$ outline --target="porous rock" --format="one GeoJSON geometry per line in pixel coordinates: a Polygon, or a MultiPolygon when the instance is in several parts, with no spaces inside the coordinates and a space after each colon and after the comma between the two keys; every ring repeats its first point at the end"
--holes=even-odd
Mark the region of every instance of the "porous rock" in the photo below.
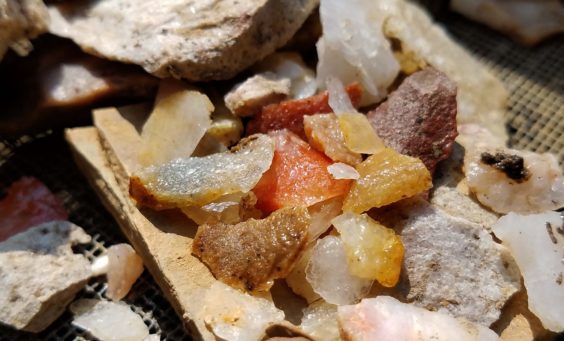
{"type": "Polygon", "coordinates": [[[443,73],[432,68],[427,68],[413,74],[404,80],[397,90],[390,95],[387,101],[368,114],[369,120],[380,138],[390,147],[401,153],[421,159],[430,172],[434,171],[436,163],[448,157],[453,147],[454,139],[458,136],[456,122],[457,104],[456,99],[457,89],[456,84],[443,73]]]}
{"type": "Polygon", "coordinates": [[[67,221],[55,221],[39,225],[16,235],[0,243],[0,323],[29,332],[38,332],[43,330],[62,314],[77,292],[83,288],[91,274],[89,261],[82,255],[74,254],[71,245],[90,242],[91,238],[79,227],[67,221]]]}
{"type": "Polygon", "coordinates": [[[159,77],[185,78],[194,81],[228,79],[285,44],[300,27],[317,4],[316,0],[283,1],[265,0],[240,1],[236,0],[219,1],[175,0],[163,2],[132,0],[103,0],[94,2],[68,2],[50,5],[49,12],[51,19],[49,30],[53,34],[72,39],[86,51],[111,59],[141,65],[149,72],[159,77]]]}

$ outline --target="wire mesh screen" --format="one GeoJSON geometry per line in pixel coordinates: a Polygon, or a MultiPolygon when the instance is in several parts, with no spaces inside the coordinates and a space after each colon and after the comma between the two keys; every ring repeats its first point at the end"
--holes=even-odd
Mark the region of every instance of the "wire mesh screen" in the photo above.
{"type": "MultiPolygon", "coordinates": [[[[550,40],[538,47],[529,49],[517,45],[501,35],[481,26],[472,23],[458,16],[450,16],[445,23],[452,35],[488,66],[505,84],[511,95],[509,103],[508,127],[511,134],[510,143],[513,147],[541,151],[549,151],[557,155],[562,165],[564,141],[564,41],[562,37],[550,40]]],[[[93,241],[79,250],[91,259],[102,253],[106,246],[126,241],[117,225],[101,204],[74,164],[61,132],[53,132],[32,137],[23,137],[15,141],[0,140],[0,194],[12,182],[25,175],[36,176],[62,199],[70,213],[70,220],[81,226],[93,237],[93,241]]],[[[191,340],[184,331],[181,322],[149,274],[145,272],[125,300],[133,310],[142,316],[151,333],[159,334],[162,340],[191,340]]],[[[45,331],[36,335],[16,332],[0,326],[0,341],[25,340],[80,340],[86,338],[85,333],[71,325],[72,316],[67,312],[45,331]]],[[[80,298],[102,298],[106,289],[103,279],[92,279],[80,294],[80,298]]]]}
{"type": "MultiPolygon", "coordinates": [[[[33,138],[25,137],[16,141],[0,141],[0,189],[4,189],[10,183],[25,175],[35,176],[43,182],[62,200],[70,214],[69,219],[80,226],[93,237],[92,242],[77,249],[91,260],[102,253],[107,246],[126,241],[115,221],[102,205],[74,164],[70,152],[60,132],[43,134],[33,138]]],[[[160,335],[162,339],[177,340],[191,340],[184,332],[181,322],[150,275],[145,271],[124,301],[130,305],[132,310],[140,314],[151,332],[160,335]]],[[[75,340],[86,336],[84,332],[71,325],[72,315],[67,312],[45,331],[36,335],[12,331],[6,328],[0,328],[0,341],[24,340],[75,340]]],[[[105,280],[101,278],[93,278],[78,296],[80,298],[102,298],[106,288],[105,280]]]]}
{"type": "Polygon", "coordinates": [[[491,69],[503,82],[510,94],[507,122],[510,135],[509,145],[518,149],[526,149],[542,152],[549,151],[557,156],[561,165],[564,164],[564,40],[562,36],[556,37],[538,46],[530,48],[519,46],[504,36],[482,26],[474,24],[459,16],[453,15],[445,24],[451,35],[491,69]]]}

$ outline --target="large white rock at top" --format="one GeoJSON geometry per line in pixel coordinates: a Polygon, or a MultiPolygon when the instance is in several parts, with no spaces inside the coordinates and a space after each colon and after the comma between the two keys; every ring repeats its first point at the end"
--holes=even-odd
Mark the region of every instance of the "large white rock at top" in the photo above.
{"type": "Polygon", "coordinates": [[[101,0],[58,3],[49,6],[51,20],[49,31],[54,34],[74,40],[83,50],[106,58],[140,65],[155,76],[182,78],[197,81],[228,79],[261,59],[286,43],[300,27],[317,4],[317,0],[252,0],[248,1],[230,0],[171,0],[161,1],[139,0],[101,0]]]}

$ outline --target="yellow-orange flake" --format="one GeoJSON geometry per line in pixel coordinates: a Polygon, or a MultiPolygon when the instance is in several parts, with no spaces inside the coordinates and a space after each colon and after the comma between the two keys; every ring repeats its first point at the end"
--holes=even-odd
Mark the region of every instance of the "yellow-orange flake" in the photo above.
{"type": "Polygon", "coordinates": [[[309,144],[326,155],[334,161],[346,163],[352,165],[356,165],[363,161],[360,154],[353,152],[346,147],[342,130],[339,125],[339,121],[336,115],[332,114],[318,114],[304,117],[304,128],[309,144]]]}
{"type": "Polygon", "coordinates": [[[432,180],[429,172],[421,160],[401,154],[389,148],[384,148],[368,158],[356,167],[360,177],[353,185],[344,202],[343,211],[347,211],[357,213],[362,213],[374,207],[381,207],[412,196],[432,188],[432,180]]]}
{"type": "Polygon", "coordinates": [[[404,252],[404,248],[400,238],[393,230],[380,224],[365,214],[360,215],[348,212],[337,217],[332,220],[333,224],[339,233],[344,244],[350,273],[360,278],[377,280],[382,285],[386,287],[392,287],[396,285],[399,279],[404,252]]]}
{"type": "Polygon", "coordinates": [[[363,154],[373,154],[386,147],[383,142],[378,136],[365,115],[358,113],[345,113],[338,116],[339,125],[343,134],[346,147],[353,152],[363,154]]]}

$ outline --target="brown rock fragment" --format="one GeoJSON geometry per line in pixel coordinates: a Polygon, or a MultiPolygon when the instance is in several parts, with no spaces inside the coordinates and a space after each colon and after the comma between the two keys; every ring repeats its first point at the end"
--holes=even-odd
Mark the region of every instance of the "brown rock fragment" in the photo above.
{"type": "Polygon", "coordinates": [[[456,100],[457,90],[456,85],[443,73],[433,68],[427,68],[412,75],[405,79],[398,89],[389,96],[388,100],[368,114],[368,118],[377,133],[388,146],[403,154],[420,158],[432,174],[438,162],[448,157],[452,149],[454,140],[458,134],[456,124],[457,104],[456,100]]]}
{"type": "Polygon", "coordinates": [[[290,272],[294,264],[299,258],[306,245],[309,222],[309,215],[305,208],[289,208],[276,211],[266,219],[258,220],[253,219],[234,225],[229,225],[221,223],[200,226],[194,240],[192,252],[206,264],[217,279],[234,287],[249,291],[258,290],[267,290],[273,285],[273,279],[284,277],[290,272]]]}

